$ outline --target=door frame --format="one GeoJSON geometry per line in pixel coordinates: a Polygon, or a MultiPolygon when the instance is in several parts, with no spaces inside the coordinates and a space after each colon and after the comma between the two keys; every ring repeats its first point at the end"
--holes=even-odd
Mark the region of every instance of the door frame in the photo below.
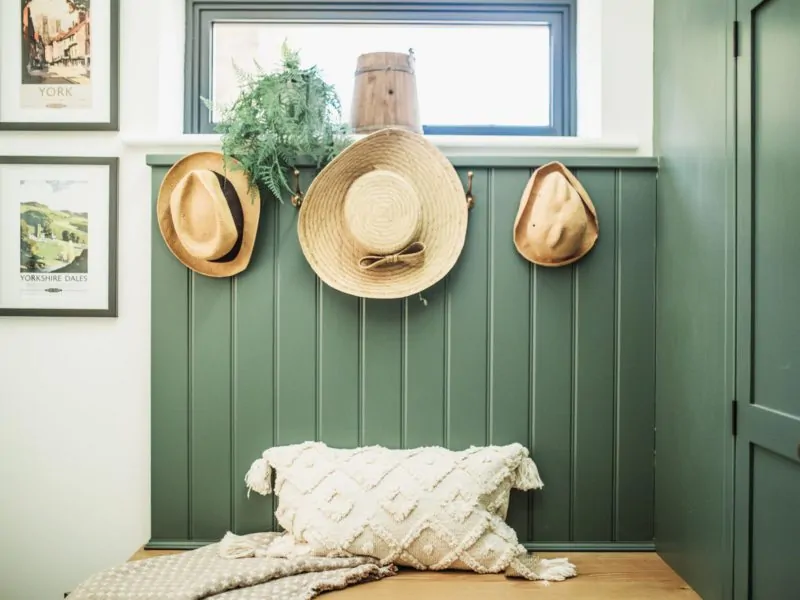
{"type": "MultiPolygon", "coordinates": [[[[734,193],[736,209],[736,251],[735,294],[736,298],[735,335],[735,402],[737,409],[734,418],[734,433],[739,433],[740,411],[746,410],[752,399],[751,378],[752,372],[752,237],[753,233],[752,142],[752,36],[748,22],[748,13],[759,0],[734,0],[736,17],[736,45],[734,77],[734,154],[735,166],[734,193]],[[744,11],[739,9],[745,3],[744,11]]],[[[748,443],[743,448],[736,436],[734,440],[734,465],[732,499],[733,509],[732,534],[732,589],[729,597],[735,600],[746,600],[749,596],[750,552],[750,533],[743,540],[740,533],[750,513],[751,495],[751,450],[748,443]]]]}
{"type": "Polygon", "coordinates": [[[738,0],[727,0],[726,57],[726,136],[725,153],[726,157],[725,222],[725,266],[726,298],[724,310],[725,333],[724,354],[725,374],[725,422],[720,425],[731,433],[725,437],[724,449],[723,500],[724,511],[721,546],[722,598],[730,599],[734,597],[735,583],[735,521],[736,461],[737,384],[738,364],[737,360],[738,306],[738,294],[741,281],[738,266],[739,220],[738,216],[739,200],[737,192],[738,178],[738,77],[740,45],[738,16],[738,0]]]}

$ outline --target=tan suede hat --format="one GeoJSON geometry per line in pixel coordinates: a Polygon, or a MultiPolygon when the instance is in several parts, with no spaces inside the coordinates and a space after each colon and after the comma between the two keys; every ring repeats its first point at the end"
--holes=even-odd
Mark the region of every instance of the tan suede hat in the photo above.
{"type": "Polygon", "coordinates": [[[388,128],[373,133],[351,144],[322,169],[307,190],[298,216],[298,233],[300,245],[306,259],[321,280],[331,287],[344,293],[365,298],[402,298],[418,293],[444,278],[456,263],[464,246],[468,221],[468,203],[459,176],[450,162],[435,145],[422,135],[399,128],[388,128]]]}
{"type": "Polygon", "coordinates": [[[565,166],[558,162],[551,162],[536,169],[530,178],[523,193],[514,225],[513,237],[516,248],[523,257],[538,265],[552,267],[568,265],[581,259],[594,247],[599,235],[599,223],[595,208],[588,194],[581,184],[565,166]]]}
{"type": "Polygon", "coordinates": [[[160,231],[167,245],[176,258],[191,270],[210,277],[229,277],[240,273],[248,266],[252,253],[260,216],[261,201],[257,189],[250,190],[249,180],[242,170],[232,168],[234,162],[230,159],[226,162],[223,154],[215,152],[197,152],[182,158],[171,167],[161,184],[156,209],[160,231]]]}

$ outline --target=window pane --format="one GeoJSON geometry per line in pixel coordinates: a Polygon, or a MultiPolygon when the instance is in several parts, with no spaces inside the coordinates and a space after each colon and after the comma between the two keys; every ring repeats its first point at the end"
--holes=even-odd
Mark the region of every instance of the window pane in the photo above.
{"type": "Polygon", "coordinates": [[[327,81],[335,86],[342,102],[344,120],[349,121],[357,57],[362,53],[378,51],[407,52],[412,47],[416,61],[416,75],[421,120],[424,125],[455,126],[482,125],[540,127],[550,126],[550,33],[547,24],[493,24],[315,23],[220,22],[213,25],[212,94],[213,101],[225,105],[236,99],[237,85],[233,64],[246,71],[255,71],[254,61],[270,72],[279,64],[281,43],[285,40],[294,49],[299,51],[303,66],[317,65],[327,81]]]}

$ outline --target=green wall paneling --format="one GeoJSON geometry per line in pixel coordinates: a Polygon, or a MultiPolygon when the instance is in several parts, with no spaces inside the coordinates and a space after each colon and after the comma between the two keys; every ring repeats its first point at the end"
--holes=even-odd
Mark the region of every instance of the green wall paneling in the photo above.
{"type": "MultiPolygon", "coordinates": [[[[458,449],[473,445],[521,442],[530,447],[547,486],[538,493],[513,493],[508,519],[524,543],[535,548],[652,549],[653,505],[656,160],[645,158],[561,158],[583,182],[598,209],[602,232],[597,247],[579,264],[561,269],[535,268],[516,254],[510,234],[522,191],[532,170],[549,159],[452,157],[463,182],[471,169],[477,206],[471,212],[466,245],[459,262],[447,278],[421,295],[394,301],[372,301],[346,296],[320,283],[304,259],[296,235],[297,210],[288,202],[265,200],[255,252],[249,269],[235,279],[213,280],[190,273],[167,251],[153,217],[152,284],[152,547],[190,547],[219,539],[228,529],[240,533],[275,528],[273,497],[247,496],[243,478],[250,463],[266,447],[317,438],[342,448],[371,443],[401,448],[436,444],[458,449]]],[[[153,202],[162,178],[177,156],[151,155],[153,202]]],[[[313,177],[312,168],[303,168],[303,189],[313,177]]]]}
{"type": "Polygon", "coordinates": [[[654,142],[659,161],[657,218],[656,405],[656,544],[658,552],[704,600],[729,600],[732,596],[732,543],[733,449],[731,403],[734,398],[736,226],[734,151],[734,37],[735,3],[731,0],[656,0],[654,44],[654,142]]]}

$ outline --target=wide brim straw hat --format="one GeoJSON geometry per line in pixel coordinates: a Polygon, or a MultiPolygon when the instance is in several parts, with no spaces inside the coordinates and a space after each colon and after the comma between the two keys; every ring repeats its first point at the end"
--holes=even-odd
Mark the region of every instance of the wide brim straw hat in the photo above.
{"type": "Polygon", "coordinates": [[[531,176],[523,192],[514,224],[513,237],[516,249],[524,258],[537,265],[548,267],[557,267],[569,265],[583,258],[596,244],[599,234],[599,222],[594,204],[580,181],[561,162],[550,162],[536,169],[531,176]]]}
{"type": "Polygon", "coordinates": [[[341,292],[359,297],[380,299],[401,298],[421,292],[444,278],[456,263],[464,247],[468,221],[468,205],[461,181],[454,168],[441,151],[422,135],[399,128],[387,128],[368,135],[351,144],[322,169],[308,189],[300,207],[298,226],[300,246],[309,264],[323,282],[341,292]]]}
{"type": "Polygon", "coordinates": [[[198,152],[183,157],[170,168],[162,181],[156,205],[158,225],[165,243],[176,258],[192,271],[211,277],[229,277],[240,273],[246,269],[252,256],[260,215],[261,203],[257,187],[251,188],[247,175],[235,161],[217,152],[198,152]]]}

